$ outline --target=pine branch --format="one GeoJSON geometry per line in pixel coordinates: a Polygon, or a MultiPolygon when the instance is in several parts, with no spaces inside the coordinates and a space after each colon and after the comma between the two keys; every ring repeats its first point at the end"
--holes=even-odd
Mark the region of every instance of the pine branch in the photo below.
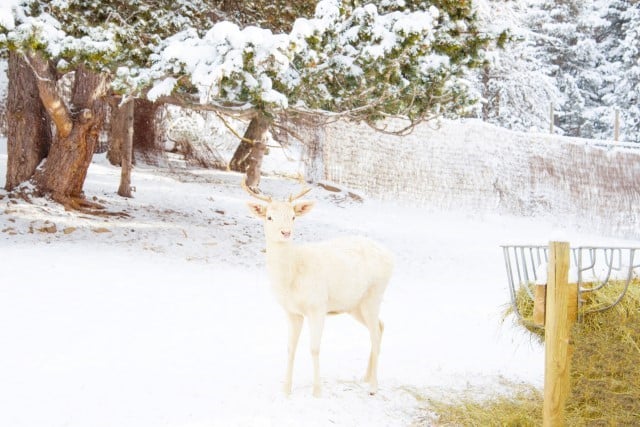
{"type": "Polygon", "coordinates": [[[227,104],[213,103],[203,104],[199,103],[195,98],[190,99],[183,96],[175,95],[171,95],[169,96],[163,96],[156,99],[155,102],[168,104],[199,111],[210,111],[226,115],[227,116],[236,119],[246,120],[254,117],[257,111],[253,105],[249,103],[227,104]]]}

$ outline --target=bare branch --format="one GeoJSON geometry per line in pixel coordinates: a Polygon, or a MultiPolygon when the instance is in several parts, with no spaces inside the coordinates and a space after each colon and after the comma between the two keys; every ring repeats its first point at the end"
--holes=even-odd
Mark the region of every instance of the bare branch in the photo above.
{"type": "MultiPolygon", "coordinates": [[[[272,125],[275,128],[280,130],[289,135],[290,135],[297,140],[301,142],[304,142],[304,140],[301,135],[300,135],[292,129],[290,127],[280,124],[274,122],[272,125]]],[[[286,143],[288,141],[282,141],[278,139],[275,139],[279,141],[278,142],[282,143],[286,143]]]]}
{"type": "Polygon", "coordinates": [[[221,113],[215,110],[214,109],[214,114],[220,119],[228,130],[235,136],[243,142],[247,143],[252,145],[255,144],[255,141],[244,137],[237,132],[226,120],[221,113]]]}
{"type": "Polygon", "coordinates": [[[167,96],[160,97],[154,102],[176,105],[185,108],[201,111],[213,111],[237,119],[251,119],[255,116],[256,112],[255,108],[250,103],[238,104],[221,104],[217,103],[201,104],[195,99],[189,99],[176,95],[167,96]]]}

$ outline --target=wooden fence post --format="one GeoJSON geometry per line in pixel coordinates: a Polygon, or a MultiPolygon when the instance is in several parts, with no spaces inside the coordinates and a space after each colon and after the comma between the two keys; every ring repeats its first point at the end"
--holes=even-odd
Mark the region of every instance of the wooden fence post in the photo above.
{"type": "Polygon", "coordinates": [[[564,425],[564,410],[565,402],[570,390],[569,381],[570,362],[573,347],[570,343],[571,331],[577,317],[577,284],[569,284],[568,280],[570,261],[570,248],[568,242],[550,242],[549,247],[548,280],[546,292],[545,343],[545,371],[544,388],[543,427],[556,427],[564,425]]]}
{"type": "Polygon", "coordinates": [[[543,327],[545,323],[546,303],[546,285],[536,284],[535,286],[534,301],[533,324],[537,326],[543,327]]]}

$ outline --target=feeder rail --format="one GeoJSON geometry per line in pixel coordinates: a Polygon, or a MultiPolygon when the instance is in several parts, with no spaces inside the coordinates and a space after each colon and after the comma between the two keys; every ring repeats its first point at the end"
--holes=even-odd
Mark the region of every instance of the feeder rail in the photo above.
{"type": "MultiPolygon", "coordinates": [[[[590,313],[603,311],[615,307],[625,296],[629,288],[640,275],[640,248],[629,247],[581,246],[570,249],[570,261],[569,282],[578,284],[578,321],[582,321],[583,316],[590,313]],[[585,294],[599,291],[615,282],[616,284],[625,283],[619,294],[611,303],[600,306],[587,308],[583,306],[585,294]]],[[[546,285],[549,255],[548,246],[538,245],[503,245],[502,247],[512,307],[514,312],[520,321],[527,322],[520,310],[517,303],[518,289],[524,289],[527,296],[532,302],[535,298],[531,285],[546,285]]]]}

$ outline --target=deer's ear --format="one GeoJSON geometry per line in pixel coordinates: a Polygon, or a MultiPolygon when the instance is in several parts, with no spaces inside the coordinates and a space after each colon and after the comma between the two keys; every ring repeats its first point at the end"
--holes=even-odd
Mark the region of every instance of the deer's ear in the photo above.
{"type": "Polygon", "coordinates": [[[294,211],[296,216],[301,216],[306,214],[311,211],[315,204],[315,202],[311,201],[304,201],[298,203],[294,205],[294,211]]]}
{"type": "Polygon", "coordinates": [[[251,213],[256,217],[264,219],[266,215],[266,211],[267,207],[265,205],[258,203],[248,202],[247,204],[251,213]]]}

